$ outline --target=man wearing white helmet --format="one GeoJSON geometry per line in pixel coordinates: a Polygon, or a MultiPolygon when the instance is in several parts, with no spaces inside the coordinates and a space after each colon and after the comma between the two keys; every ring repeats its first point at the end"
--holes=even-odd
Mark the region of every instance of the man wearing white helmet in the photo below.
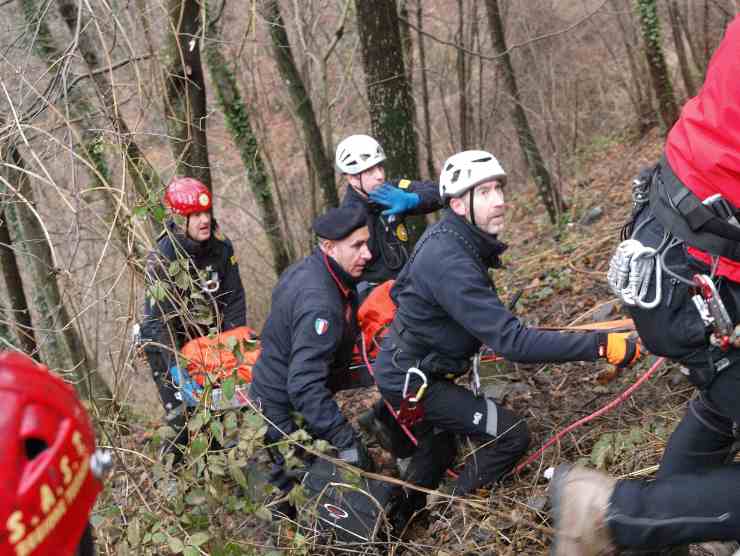
{"type": "MultiPolygon", "coordinates": [[[[398,278],[391,294],[398,308],[389,333],[384,340],[375,367],[375,377],[382,395],[410,425],[418,443],[405,477],[410,482],[429,488],[437,487],[445,471],[456,456],[456,435],[466,436],[480,447],[467,460],[453,486],[455,495],[463,495],[500,480],[509,472],[528,446],[529,436],[524,419],[487,398],[455,383],[454,379],[470,371],[472,358],[484,344],[510,361],[535,362],[592,361],[602,357],[619,366],[629,365],[639,357],[639,347],[625,334],[565,334],[528,328],[503,305],[487,270],[500,266],[499,257],[507,247],[497,236],[504,230],[506,208],[503,189],[507,174],[493,155],[483,151],[464,151],[449,158],[444,164],[440,178],[440,195],[449,206],[440,222],[426,230],[398,278]]],[[[409,496],[408,507],[413,510],[423,506],[425,496],[417,494],[409,496]]]]}
{"type": "Polygon", "coordinates": [[[408,214],[424,214],[438,210],[441,206],[437,185],[430,181],[412,181],[405,179],[387,181],[384,168],[385,154],[379,143],[368,135],[351,135],[337,145],[335,162],[337,170],[347,178],[348,187],[341,206],[359,206],[367,212],[370,235],[369,245],[372,257],[363,274],[361,283],[357,286],[361,295],[375,285],[396,276],[408,258],[409,239],[404,217],[408,214]]]}

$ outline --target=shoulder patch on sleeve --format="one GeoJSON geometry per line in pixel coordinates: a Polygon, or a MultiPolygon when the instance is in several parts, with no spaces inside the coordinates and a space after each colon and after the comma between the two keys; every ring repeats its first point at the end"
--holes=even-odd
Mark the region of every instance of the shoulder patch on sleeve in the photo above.
{"type": "Polygon", "coordinates": [[[400,179],[398,183],[398,187],[401,189],[408,189],[411,184],[411,181],[406,179],[400,179]]]}

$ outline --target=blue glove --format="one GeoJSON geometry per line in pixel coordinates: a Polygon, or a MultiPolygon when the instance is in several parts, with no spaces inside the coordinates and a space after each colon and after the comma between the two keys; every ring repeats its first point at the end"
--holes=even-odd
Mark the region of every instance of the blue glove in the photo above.
{"type": "Polygon", "coordinates": [[[170,369],[170,373],[173,383],[178,389],[183,402],[189,407],[197,407],[203,392],[203,387],[194,381],[186,370],[173,365],[170,369]]]}
{"type": "Polygon", "coordinates": [[[419,205],[420,201],[419,194],[407,192],[386,183],[369,193],[369,197],[371,201],[390,207],[382,212],[383,216],[402,214],[414,209],[419,205]]]}

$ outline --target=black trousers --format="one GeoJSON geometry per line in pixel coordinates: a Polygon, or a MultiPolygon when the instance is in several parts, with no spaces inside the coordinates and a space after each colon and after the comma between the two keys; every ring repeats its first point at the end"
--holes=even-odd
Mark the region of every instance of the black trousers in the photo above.
{"type": "Polygon", "coordinates": [[[740,363],[736,363],[721,372],[697,398],[691,401],[682,420],[669,439],[656,479],[652,481],[640,480],[619,481],[611,497],[607,520],[617,545],[626,548],[655,549],[675,545],[684,545],[694,542],[736,540],[740,538],[740,465],[728,461],[734,453],[736,423],[740,422],[740,363]]]}
{"type": "MultiPolygon", "coordinates": [[[[457,457],[458,439],[468,439],[475,448],[467,458],[454,484],[455,494],[464,495],[484,486],[498,481],[508,473],[526,450],[529,444],[529,432],[524,420],[509,410],[496,404],[493,400],[480,396],[476,396],[469,390],[450,381],[432,379],[421,401],[424,411],[423,420],[411,428],[419,446],[412,450],[411,460],[405,478],[409,482],[428,488],[437,488],[445,473],[457,457]]],[[[396,392],[381,392],[397,411],[401,403],[401,396],[396,392]]]]}

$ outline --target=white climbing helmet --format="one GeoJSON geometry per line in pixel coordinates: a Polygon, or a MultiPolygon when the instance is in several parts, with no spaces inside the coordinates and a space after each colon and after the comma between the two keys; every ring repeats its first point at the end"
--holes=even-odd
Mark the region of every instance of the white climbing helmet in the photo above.
{"type": "Polygon", "coordinates": [[[346,138],[339,143],[336,150],[335,163],[337,170],[345,174],[356,175],[382,162],[387,158],[380,144],[370,136],[358,134],[360,135],[352,135],[346,138]]]}
{"type": "Polygon", "coordinates": [[[495,179],[505,185],[506,179],[506,173],[496,158],[489,152],[477,150],[470,150],[458,153],[447,159],[443,166],[439,181],[440,195],[442,199],[453,197],[458,197],[475,186],[483,182],[495,179]]]}

